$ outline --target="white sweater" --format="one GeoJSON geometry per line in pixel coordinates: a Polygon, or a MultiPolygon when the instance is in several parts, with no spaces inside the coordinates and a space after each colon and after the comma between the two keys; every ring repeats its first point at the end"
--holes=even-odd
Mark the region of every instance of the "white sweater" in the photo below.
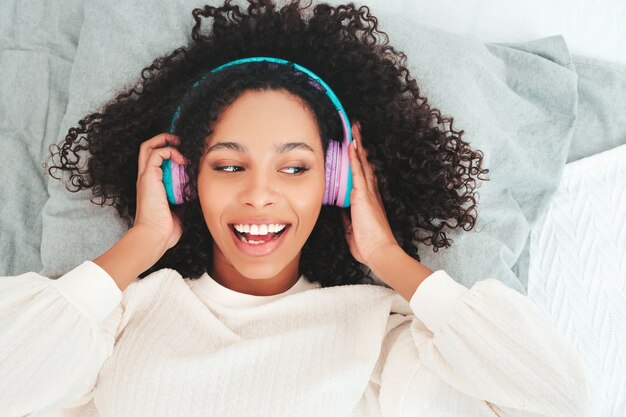
{"type": "Polygon", "coordinates": [[[247,416],[255,417],[456,416],[597,416],[598,396],[576,349],[548,321],[531,300],[493,278],[479,281],[470,290],[455,281],[443,270],[437,270],[420,285],[409,303],[393,290],[377,285],[350,285],[326,288],[308,282],[304,276],[287,292],[272,296],[256,296],[239,293],[222,286],[205,273],[200,280],[183,279],[174,269],[162,269],[120,291],[108,273],[91,261],[86,261],[56,280],[31,272],[11,277],[0,277],[0,416],[142,417],[247,416]]]}

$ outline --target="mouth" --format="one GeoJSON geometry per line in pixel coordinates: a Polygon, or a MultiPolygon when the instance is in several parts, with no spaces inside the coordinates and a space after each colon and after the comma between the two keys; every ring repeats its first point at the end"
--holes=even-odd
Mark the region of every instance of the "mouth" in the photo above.
{"type": "Polygon", "coordinates": [[[291,224],[287,224],[280,232],[274,233],[269,233],[263,236],[257,235],[252,235],[248,233],[241,233],[236,230],[233,224],[228,224],[235,243],[240,250],[250,256],[263,256],[268,255],[276,250],[285,239],[284,237],[291,228],[291,224]]]}
{"type": "Polygon", "coordinates": [[[250,241],[254,241],[266,243],[267,242],[278,239],[282,234],[286,232],[291,225],[289,224],[284,227],[280,232],[274,233],[269,233],[265,236],[254,235],[247,233],[242,233],[236,230],[233,224],[229,224],[229,226],[235,235],[242,241],[246,243],[250,243],[250,241]],[[269,238],[268,240],[269,235],[274,235],[269,238]]]}

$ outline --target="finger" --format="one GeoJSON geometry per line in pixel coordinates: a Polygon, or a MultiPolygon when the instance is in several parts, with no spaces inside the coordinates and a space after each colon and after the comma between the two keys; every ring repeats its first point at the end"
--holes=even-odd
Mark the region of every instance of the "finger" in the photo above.
{"type": "Polygon", "coordinates": [[[358,146],[357,153],[362,170],[364,174],[364,177],[367,188],[370,192],[376,192],[378,189],[376,178],[373,168],[367,159],[367,152],[362,145],[360,130],[358,123],[352,126],[353,137],[356,141],[358,146]]]}
{"type": "Polygon", "coordinates": [[[353,181],[353,188],[360,190],[362,189],[367,191],[368,189],[365,178],[365,175],[363,171],[362,165],[357,154],[357,150],[355,150],[353,142],[349,144],[349,153],[348,151],[351,166],[353,181]]]}
{"type": "Polygon", "coordinates": [[[166,145],[175,146],[180,145],[180,139],[176,136],[169,133],[164,133],[157,135],[150,139],[143,142],[140,146],[140,150],[138,160],[138,177],[144,172],[147,165],[147,162],[151,154],[152,150],[159,148],[165,147],[166,145]]]}
{"type": "Polygon", "coordinates": [[[183,165],[185,164],[185,159],[181,153],[176,148],[172,147],[165,147],[163,148],[153,149],[149,157],[144,170],[144,174],[147,170],[156,169],[161,169],[161,166],[164,160],[171,159],[175,163],[183,165]]]}
{"type": "Polygon", "coordinates": [[[167,133],[162,133],[148,140],[143,142],[140,147],[140,152],[138,160],[138,175],[142,174],[145,169],[152,150],[163,147],[169,145],[176,145],[180,144],[180,140],[177,136],[167,133]]]}

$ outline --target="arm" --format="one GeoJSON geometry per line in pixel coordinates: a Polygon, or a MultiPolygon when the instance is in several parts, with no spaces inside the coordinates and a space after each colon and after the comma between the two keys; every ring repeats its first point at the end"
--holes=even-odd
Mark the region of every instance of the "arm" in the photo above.
{"type": "MultiPolygon", "coordinates": [[[[598,394],[575,347],[557,331],[530,299],[494,279],[479,281],[470,290],[456,282],[442,270],[438,270],[424,278],[408,280],[414,283],[420,281],[409,303],[415,316],[408,316],[386,336],[380,379],[380,405],[387,416],[415,415],[419,412],[429,415],[449,415],[550,416],[596,416],[598,394]]],[[[385,282],[394,284],[388,275],[385,282]]],[[[390,254],[387,259],[394,259],[390,254]]]]}
{"type": "Polygon", "coordinates": [[[147,242],[141,240],[134,232],[125,236],[98,260],[104,267],[87,260],[56,280],[31,272],[9,277],[0,277],[0,382],[0,416],[23,416],[49,407],[57,408],[74,401],[77,406],[88,401],[103,363],[112,352],[123,314],[122,289],[126,287],[137,270],[132,268],[143,267],[141,261],[150,260],[145,250],[147,242]],[[111,276],[104,268],[109,269],[115,276],[111,276]]]}
{"type": "Polygon", "coordinates": [[[117,243],[106,252],[92,261],[105,270],[115,282],[119,289],[123,291],[142,273],[152,267],[162,256],[165,252],[163,239],[150,233],[148,229],[130,228],[126,233],[117,243]]]}

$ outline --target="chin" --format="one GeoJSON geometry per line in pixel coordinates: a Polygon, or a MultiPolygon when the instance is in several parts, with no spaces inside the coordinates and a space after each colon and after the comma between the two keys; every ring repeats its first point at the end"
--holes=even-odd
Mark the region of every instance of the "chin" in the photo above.
{"type": "MultiPolygon", "coordinates": [[[[242,276],[252,280],[261,280],[274,278],[295,262],[299,262],[302,247],[293,254],[275,252],[265,256],[248,256],[241,252],[236,248],[229,247],[229,252],[223,251],[221,247],[213,240],[214,262],[220,262],[228,264],[242,276]]],[[[292,249],[288,246],[283,245],[276,250],[283,250],[290,253],[292,249]]],[[[291,242],[282,242],[286,244],[291,242]]]]}
{"type": "Polygon", "coordinates": [[[250,263],[245,266],[241,265],[237,266],[234,263],[233,265],[241,275],[249,279],[253,280],[257,280],[270,279],[275,277],[280,274],[283,270],[285,266],[280,266],[275,264],[271,264],[267,261],[263,261],[256,263],[250,263]]]}

